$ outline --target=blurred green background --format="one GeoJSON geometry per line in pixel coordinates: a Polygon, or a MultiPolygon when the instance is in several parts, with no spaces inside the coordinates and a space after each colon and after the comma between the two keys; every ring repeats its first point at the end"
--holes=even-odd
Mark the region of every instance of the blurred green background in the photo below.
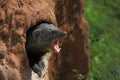
{"type": "Polygon", "coordinates": [[[89,24],[89,34],[90,52],[91,56],[90,65],[90,69],[89,76],[88,80],[120,80],[120,0],[85,0],[85,17],[89,24]]]}

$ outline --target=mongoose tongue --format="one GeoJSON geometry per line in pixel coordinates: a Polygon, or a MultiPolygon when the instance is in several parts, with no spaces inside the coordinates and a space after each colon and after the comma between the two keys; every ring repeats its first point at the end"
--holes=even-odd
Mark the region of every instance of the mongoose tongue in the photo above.
{"type": "Polygon", "coordinates": [[[55,51],[59,53],[61,49],[60,47],[59,49],[59,40],[56,40],[54,43],[54,47],[55,51]]]}

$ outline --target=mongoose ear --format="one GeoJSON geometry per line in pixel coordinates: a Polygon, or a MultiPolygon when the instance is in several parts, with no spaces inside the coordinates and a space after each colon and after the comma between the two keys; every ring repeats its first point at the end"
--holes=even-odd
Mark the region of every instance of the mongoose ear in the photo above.
{"type": "Polygon", "coordinates": [[[35,39],[39,38],[40,34],[40,30],[37,30],[33,31],[33,35],[32,33],[33,39],[35,39]]]}

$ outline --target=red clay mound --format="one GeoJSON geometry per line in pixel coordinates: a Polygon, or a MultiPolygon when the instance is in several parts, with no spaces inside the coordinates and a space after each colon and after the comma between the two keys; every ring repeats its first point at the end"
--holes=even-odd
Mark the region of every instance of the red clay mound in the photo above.
{"type": "Polygon", "coordinates": [[[27,30],[39,23],[44,22],[49,22],[59,27],[60,29],[68,32],[68,35],[66,39],[61,42],[61,45],[62,49],[60,53],[61,54],[52,54],[51,57],[49,64],[48,70],[49,72],[47,76],[47,79],[42,79],[45,80],[76,80],[75,75],[76,75],[73,71],[73,69],[75,69],[85,77],[84,79],[86,79],[89,68],[89,62],[88,41],[88,27],[83,15],[84,13],[83,0],[1,0],[0,3],[0,80],[31,80],[31,77],[32,73],[28,63],[28,59],[27,58],[25,49],[26,35],[27,30]]]}

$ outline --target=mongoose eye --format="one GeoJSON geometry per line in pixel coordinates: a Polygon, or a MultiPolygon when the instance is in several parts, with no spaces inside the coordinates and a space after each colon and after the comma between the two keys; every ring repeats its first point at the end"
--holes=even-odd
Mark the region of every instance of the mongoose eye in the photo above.
{"type": "Polygon", "coordinates": [[[51,34],[54,35],[55,35],[55,31],[52,31],[51,34]]]}

